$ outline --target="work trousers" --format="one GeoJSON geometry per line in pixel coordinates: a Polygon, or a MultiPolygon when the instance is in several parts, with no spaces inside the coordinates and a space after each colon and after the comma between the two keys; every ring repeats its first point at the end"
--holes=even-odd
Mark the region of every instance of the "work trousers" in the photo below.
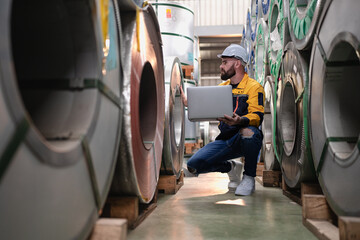
{"type": "Polygon", "coordinates": [[[231,138],[227,140],[217,140],[209,143],[199,150],[188,160],[187,164],[189,171],[198,174],[212,172],[220,172],[225,173],[231,171],[231,165],[228,160],[241,157],[245,157],[244,174],[252,177],[256,177],[256,171],[258,155],[262,145],[262,134],[258,128],[250,126],[242,129],[231,138]]]}

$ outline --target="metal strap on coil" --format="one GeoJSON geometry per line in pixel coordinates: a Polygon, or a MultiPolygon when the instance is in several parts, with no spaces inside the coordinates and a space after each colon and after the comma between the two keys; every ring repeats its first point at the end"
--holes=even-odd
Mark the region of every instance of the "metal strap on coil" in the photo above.
{"type": "Polygon", "coordinates": [[[98,211],[102,210],[101,209],[101,201],[100,192],[98,186],[96,175],[94,167],[90,150],[87,138],[86,136],[83,136],[81,140],[82,147],[84,155],[86,161],[87,167],[89,174],[93,191],[95,201],[98,211]]]}
{"type": "Polygon", "coordinates": [[[319,163],[317,168],[316,171],[317,176],[319,176],[320,173],[325,159],[325,155],[329,146],[330,142],[341,142],[356,143],[358,149],[360,152],[360,140],[358,140],[358,137],[328,137],[325,142],[321,155],[319,163]]]}
{"type": "Polygon", "coordinates": [[[168,32],[161,32],[162,35],[167,35],[180,37],[185,38],[193,42],[194,44],[194,41],[191,37],[184,35],[174,33],[168,32]]]}
{"type": "Polygon", "coordinates": [[[16,128],[16,129],[13,135],[10,139],[4,151],[1,156],[0,161],[0,183],[1,181],[3,176],[18,148],[21,144],[25,138],[28,131],[30,127],[30,124],[27,118],[23,118],[16,128]]]}
{"type": "Polygon", "coordinates": [[[157,172],[156,157],[155,148],[154,141],[144,141],[144,144],[151,144],[152,146],[151,148],[153,152],[154,168],[155,172],[156,182],[158,182],[158,176],[157,172]]]}
{"type": "Polygon", "coordinates": [[[158,3],[158,1],[155,2],[157,3],[153,3],[151,4],[156,6],[156,8],[159,6],[169,6],[183,9],[188,11],[194,15],[194,12],[190,9],[183,6],[177,5],[178,4],[164,3],[158,3]]]}

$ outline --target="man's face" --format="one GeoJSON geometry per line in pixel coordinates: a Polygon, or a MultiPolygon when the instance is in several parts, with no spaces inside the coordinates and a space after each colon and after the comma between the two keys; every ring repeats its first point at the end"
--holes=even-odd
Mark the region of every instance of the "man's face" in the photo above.
{"type": "Polygon", "coordinates": [[[232,58],[222,58],[222,62],[220,66],[221,79],[224,80],[230,79],[230,78],[234,76],[236,72],[235,73],[234,65],[237,60],[238,59],[232,58]]]}

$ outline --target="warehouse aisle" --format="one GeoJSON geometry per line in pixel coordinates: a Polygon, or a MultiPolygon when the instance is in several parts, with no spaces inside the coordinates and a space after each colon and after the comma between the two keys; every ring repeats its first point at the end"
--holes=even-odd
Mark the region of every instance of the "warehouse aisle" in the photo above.
{"type": "Polygon", "coordinates": [[[251,196],[240,197],[227,192],[227,187],[228,179],[227,174],[215,173],[211,173],[193,177],[185,177],[184,182],[184,186],[174,195],[170,195],[158,194],[158,206],[144,222],[134,230],[128,230],[128,240],[153,240],[157,239],[178,240],[184,240],[193,239],[200,240],[217,239],[221,240],[226,239],[265,239],[269,240],[274,239],[316,239],[311,232],[306,229],[302,223],[302,218],[301,207],[283,195],[279,188],[265,188],[256,182],[256,192],[251,196]]]}

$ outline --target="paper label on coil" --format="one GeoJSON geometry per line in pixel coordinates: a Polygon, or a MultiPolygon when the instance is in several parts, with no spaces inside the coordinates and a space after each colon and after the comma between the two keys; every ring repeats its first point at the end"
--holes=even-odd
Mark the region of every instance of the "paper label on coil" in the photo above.
{"type": "Polygon", "coordinates": [[[171,9],[166,9],[166,18],[171,18],[172,17],[171,14],[171,9]]]}

